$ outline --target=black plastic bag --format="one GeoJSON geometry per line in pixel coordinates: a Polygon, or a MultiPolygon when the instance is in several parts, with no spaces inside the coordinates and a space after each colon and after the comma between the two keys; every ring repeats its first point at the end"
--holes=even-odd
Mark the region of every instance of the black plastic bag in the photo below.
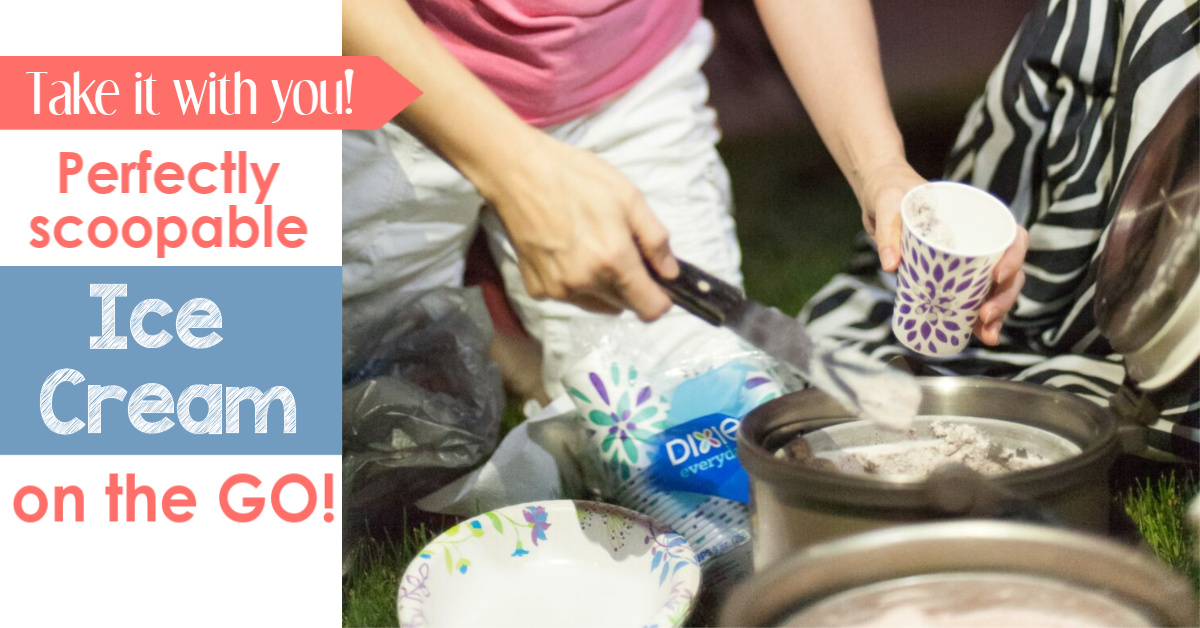
{"type": "Polygon", "coordinates": [[[489,357],[492,327],[479,289],[443,288],[412,294],[375,294],[356,298],[343,304],[343,498],[348,511],[371,511],[399,507],[434,492],[482,463],[495,451],[505,398],[499,371],[489,357]]]}

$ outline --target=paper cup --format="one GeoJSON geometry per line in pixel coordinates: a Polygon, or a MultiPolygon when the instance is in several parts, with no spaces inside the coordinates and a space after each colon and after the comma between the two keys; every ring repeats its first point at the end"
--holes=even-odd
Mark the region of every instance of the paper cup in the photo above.
{"type": "Polygon", "coordinates": [[[647,442],[664,429],[670,404],[633,365],[611,359],[606,352],[597,351],[573,366],[562,379],[587,433],[596,461],[600,463],[604,493],[611,494],[617,487],[640,474],[650,463],[651,445],[647,442]]]}
{"type": "Polygon", "coordinates": [[[1017,230],[1013,215],[1002,202],[984,191],[958,183],[936,182],[922,185],[910,190],[901,201],[902,232],[902,260],[897,273],[897,292],[892,322],[893,334],[908,348],[927,356],[944,357],[960,353],[967,345],[982,304],[989,294],[995,265],[1015,239],[1017,230]]]}

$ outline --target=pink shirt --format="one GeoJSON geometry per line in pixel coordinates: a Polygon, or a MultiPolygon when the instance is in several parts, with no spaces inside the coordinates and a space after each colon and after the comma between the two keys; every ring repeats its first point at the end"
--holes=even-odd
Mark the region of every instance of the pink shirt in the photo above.
{"type": "Polygon", "coordinates": [[[597,109],[607,101],[632,87],[685,38],[700,16],[700,0],[411,0],[411,6],[449,51],[527,122],[542,127],[564,122],[597,109]]]}

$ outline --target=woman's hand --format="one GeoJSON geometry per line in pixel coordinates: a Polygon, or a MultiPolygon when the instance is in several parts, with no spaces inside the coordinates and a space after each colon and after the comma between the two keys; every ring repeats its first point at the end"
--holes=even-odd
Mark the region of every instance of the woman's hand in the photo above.
{"type": "Polygon", "coordinates": [[[667,293],[652,279],[643,262],[643,256],[661,276],[672,278],[678,274],[678,265],[670,250],[667,231],[653,214],[638,189],[614,167],[592,154],[538,133],[521,155],[499,170],[482,176],[477,184],[482,194],[496,209],[517,252],[524,285],[530,296],[568,301],[590,311],[616,313],[628,307],[644,321],[656,320],[672,306],[667,293]]]}
{"type": "Polygon", "coordinates": [[[974,328],[974,333],[987,345],[994,346],[998,344],[1003,321],[1008,312],[1014,307],[1025,281],[1025,274],[1022,269],[1024,258],[1028,248],[1029,240],[1028,232],[1024,227],[1018,226],[1018,232],[1013,244],[1008,248],[994,269],[994,282],[987,300],[982,304],[979,317],[974,328]]]}
{"type": "MultiPolygon", "coordinates": [[[[926,182],[904,160],[895,160],[864,171],[856,190],[862,209],[862,218],[864,226],[878,248],[882,268],[889,273],[898,270],[901,257],[902,222],[900,216],[900,201],[910,189],[926,182]]],[[[1014,306],[1025,281],[1022,265],[1028,246],[1028,232],[1019,226],[1017,237],[994,268],[994,282],[988,298],[981,306],[979,317],[974,328],[975,335],[987,345],[997,345],[1004,318],[1014,306]]]]}

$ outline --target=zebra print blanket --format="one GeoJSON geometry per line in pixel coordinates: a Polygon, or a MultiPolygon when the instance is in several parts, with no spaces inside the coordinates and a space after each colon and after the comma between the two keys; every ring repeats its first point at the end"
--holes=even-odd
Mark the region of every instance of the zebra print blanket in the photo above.
{"type": "MultiPolygon", "coordinates": [[[[1096,327],[1093,313],[1094,267],[1104,233],[1115,209],[1112,202],[1133,153],[1182,89],[1200,73],[1200,13],[1196,0],[1042,0],[1027,17],[988,82],[984,94],[972,104],[948,161],[945,177],[987,190],[1006,202],[1031,236],[1024,268],[1027,279],[1016,306],[1008,316],[1000,347],[988,348],[976,341],[959,356],[929,364],[938,372],[1011,378],[1062,388],[1104,405],[1127,378],[1121,360],[1096,327]]],[[[869,241],[861,237],[849,269],[826,285],[801,313],[813,332],[848,342],[882,359],[907,353],[889,331],[895,278],[881,273],[869,241]]],[[[1150,427],[1147,439],[1153,451],[1200,461],[1200,365],[1194,365],[1176,383],[1152,395],[1161,415],[1150,427]]]]}

